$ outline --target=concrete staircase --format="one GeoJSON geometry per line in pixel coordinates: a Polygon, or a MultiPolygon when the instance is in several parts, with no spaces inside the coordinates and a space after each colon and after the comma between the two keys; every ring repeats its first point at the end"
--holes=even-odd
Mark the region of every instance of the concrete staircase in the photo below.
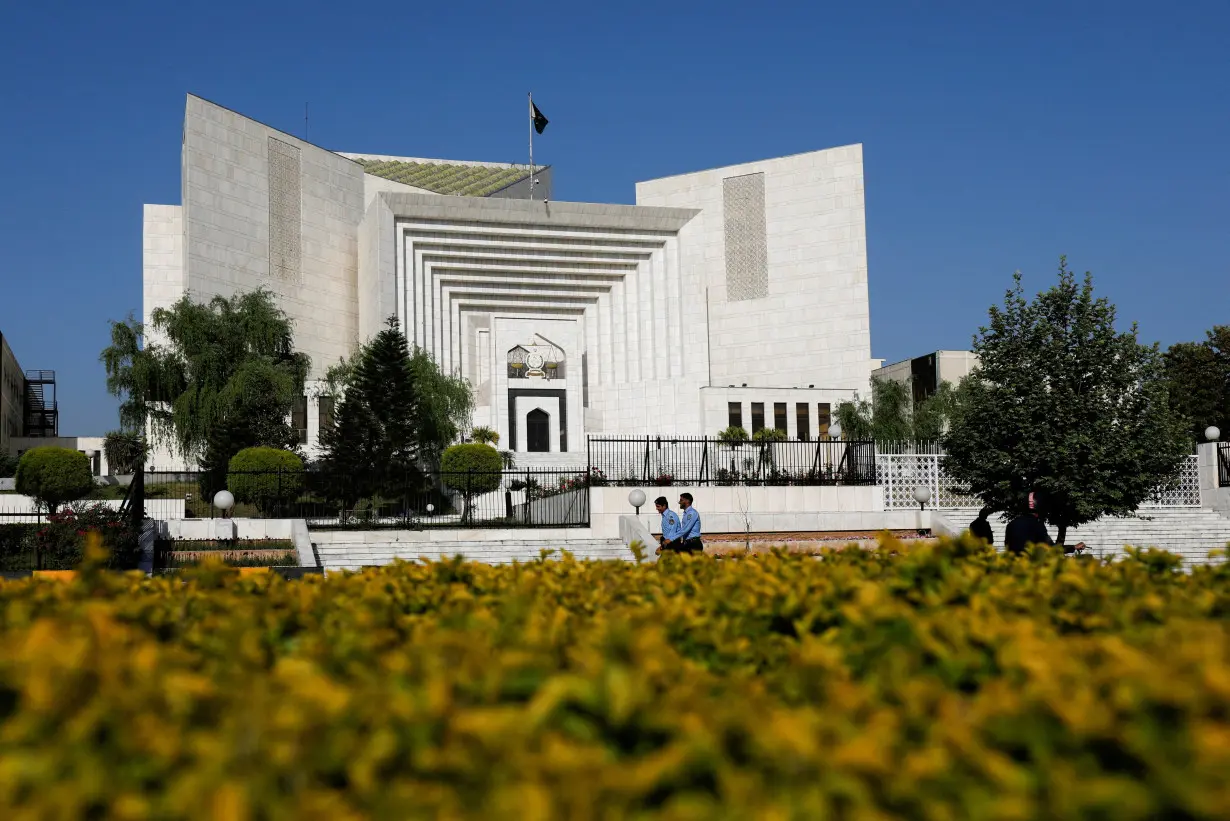
{"type": "Polygon", "coordinates": [[[392,532],[386,539],[372,540],[372,532],[353,532],[313,533],[313,541],[317,556],[326,570],[356,570],[364,567],[391,564],[395,559],[414,560],[425,558],[437,562],[460,554],[469,560],[495,565],[537,561],[543,549],[556,551],[549,558],[559,559],[562,551],[569,551],[577,560],[611,560],[634,561],[633,555],[621,540],[582,538],[557,539],[536,538],[531,530],[514,538],[466,541],[443,541],[431,542],[398,540],[392,532]]]}
{"type": "MultiPolygon", "coordinates": [[[[1107,517],[1069,532],[1066,540],[1070,545],[1083,540],[1093,555],[1109,557],[1121,556],[1126,545],[1164,549],[1182,557],[1186,564],[1207,562],[1209,550],[1226,549],[1230,539],[1230,519],[1210,510],[1198,508],[1155,508],[1140,511],[1134,516],[1122,519],[1107,517]]],[[[978,514],[978,509],[939,509],[933,512],[933,520],[943,518],[957,531],[963,531],[978,514]]],[[[991,520],[997,546],[1002,549],[1006,523],[993,516],[991,520]]],[[[1048,528],[1054,538],[1055,529],[1048,528]]]]}

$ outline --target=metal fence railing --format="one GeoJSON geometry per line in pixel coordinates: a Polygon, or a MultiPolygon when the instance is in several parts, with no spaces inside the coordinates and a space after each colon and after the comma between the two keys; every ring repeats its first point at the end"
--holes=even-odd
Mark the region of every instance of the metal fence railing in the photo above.
{"type": "MultiPolygon", "coordinates": [[[[314,471],[265,471],[231,472],[225,476],[225,487],[233,493],[236,505],[225,514],[238,518],[305,519],[312,528],[429,527],[477,528],[506,527],[577,527],[589,525],[589,477],[584,471],[534,470],[435,472],[378,482],[376,492],[361,496],[353,490],[357,483],[314,471]]],[[[206,473],[178,472],[173,473],[145,472],[144,477],[145,515],[151,518],[216,518],[225,515],[216,505],[215,476],[206,473]]]]}
{"type": "Polygon", "coordinates": [[[588,443],[589,470],[615,485],[871,485],[876,483],[875,445],[871,442],[822,440],[818,441],[795,440],[731,443],[708,437],[590,437],[588,443]]]}
{"type": "Polygon", "coordinates": [[[1230,487],[1230,442],[1220,442],[1217,446],[1218,483],[1219,487],[1230,487]]]}

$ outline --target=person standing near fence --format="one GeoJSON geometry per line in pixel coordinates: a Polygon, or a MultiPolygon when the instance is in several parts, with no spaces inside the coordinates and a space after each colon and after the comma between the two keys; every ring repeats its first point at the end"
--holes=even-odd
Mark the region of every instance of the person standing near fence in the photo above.
{"type": "Polygon", "coordinates": [[[680,552],[697,553],[703,553],[703,543],[701,539],[701,523],[699,514],[693,505],[693,498],[691,494],[685,492],[680,495],[679,503],[682,510],[680,540],[680,552]]]}
{"type": "Polygon", "coordinates": [[[986,542],[990,546],[994,546],[994,533],[988,518],[993,511],[991,507],[983,507],[980,511],[978,516],[969,526],[969,531],[971,535],[986,542]]]}
{"type": "Polygon", "coordinates": [[[655,499],[655,506],[661,517],[661,534],[659,538],[659,546],[654,553],[659,554],[665,549],[670,550],[678,550],[681,525],[679,518],[674,512],[670,510],[668,500],[663,495],[655,499]]]}

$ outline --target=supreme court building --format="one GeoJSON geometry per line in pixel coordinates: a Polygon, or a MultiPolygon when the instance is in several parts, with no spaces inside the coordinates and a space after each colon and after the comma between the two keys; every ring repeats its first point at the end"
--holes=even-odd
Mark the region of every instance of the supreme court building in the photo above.
{"type": "MultiPolygon", "coordinates": [[[[522,464],[584,464],[587,434],[715,434],[728,425],[783,428],[792,437],[814,438],[825,431],[832,406],[868,390],[871,368],[862,150],[857,144],[636,183],[634,205],[558,202],[551,198],[552,167],[536,167],[533,177],[526,165],[429,159],[327,150],[189,94],[183,131],[181,204],[144,206],[144,317],[188,294],[198,301],[266,287],[294,322],[296,347],[312,357],[312,380],[397,316],[411,343],[429,350],[445,370],[461,372],[474,386],[478,408],[472,423],[494,428],[522,464]]],[[[311,453],[328,410],[309,393],[293,414],[306,450],[311,453]]],[[[176,467],[164,451],[151,459],[157,470],[176,467]]]]}

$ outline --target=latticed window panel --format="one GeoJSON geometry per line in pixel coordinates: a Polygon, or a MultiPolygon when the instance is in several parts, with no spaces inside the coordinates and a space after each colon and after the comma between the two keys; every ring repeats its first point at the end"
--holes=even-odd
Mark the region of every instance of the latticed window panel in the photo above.
{"type": "Polygon", "coordinates": [[[301,235],[301,166],[299,148],[269,136],[268,143],[269,177],[268,202],[269,237],[269,272],[271,277],[286,281],[300,281],[302,248],[301,235]]]}
{"type": "Polygon", "coordinates": [[[724,230],[727,298],[731,301],[768,297],[767,236],[765,206],[765,186],[763,173],[757,173],[723,179],[724,230]]]}
{"type": "Polygon", "coordinates": [[[1175,485],[1158,490],[1151,499],[1143,504],[1142,507],[1153,508],[1200,507],[1201,503],[1198,456],[1192,455],[1185,458],[1175,485]]]}

